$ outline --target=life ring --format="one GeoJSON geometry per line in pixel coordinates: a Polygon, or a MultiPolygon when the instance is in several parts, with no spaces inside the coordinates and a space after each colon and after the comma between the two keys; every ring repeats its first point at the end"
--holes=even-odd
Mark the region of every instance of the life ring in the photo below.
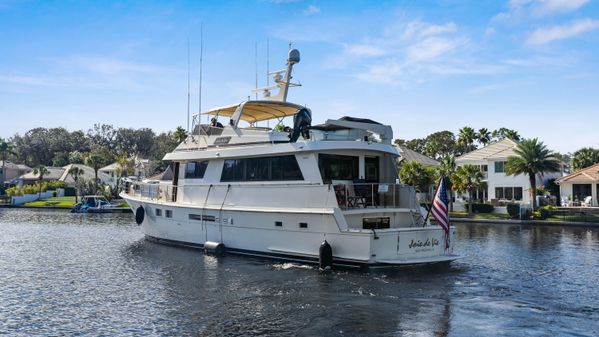
{"type": "Polygon", "coordinates": [[[136,224],[141,225],[144,219],[145,215],[145,211],[143,207],[144,206],[140,206],[136,209],[135,216],[136,224]]]}

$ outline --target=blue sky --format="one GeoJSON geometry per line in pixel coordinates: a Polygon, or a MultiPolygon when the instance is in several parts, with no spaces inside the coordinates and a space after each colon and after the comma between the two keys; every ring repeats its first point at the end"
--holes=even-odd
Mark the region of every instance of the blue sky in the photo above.
{"type": "Polygon", "coordinates": [[[412,139],[445,129],[455,132],[462,126],[497,128],[504,126],[518,130],[524,137],[538,137],[553,149],[564,153],[585,146],[599,146],[599,6],[598,1],[580,0],[440,1],[308,1],[303,0],[207,1],[40,1],[0,0],[0,137],[8,137],[38,126],[88,130],[95,123],[108,123],[120,127],[149,127],[160,132],[187,125],[187,40],[191,44],[192,92],[192,111],[198,111],[198,73],[201,24],[204,28],[204,71],[202,105],[203,109],[243,101],[254,87],[256,69],[255,46],[257,42],[259,85],[266,85],[266,40],[270,40],[270,70],[283,68],[290,40],[302,52],[302,62],[295,67],[294,79],[304,85],[291,91],[288,100],[311,107],[315,122],[347,115],[372,118],[393,126],[396,138],[412,139]]]}

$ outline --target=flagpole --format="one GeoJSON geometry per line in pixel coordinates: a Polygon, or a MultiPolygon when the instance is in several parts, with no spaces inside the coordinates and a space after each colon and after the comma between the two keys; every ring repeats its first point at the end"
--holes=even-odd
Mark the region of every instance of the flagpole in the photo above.
{"type": "Polygon", "coordinates": [[[430,206],[429,207],[427,214],[425,218],[423,227],[427,225],[426,224],[432,210],[432,203],[434,203],[434,199],[441,185],[442,179],[444,179],[444,176],[441,176],[438,184],[433,195],[432,202],[430,206]]]}

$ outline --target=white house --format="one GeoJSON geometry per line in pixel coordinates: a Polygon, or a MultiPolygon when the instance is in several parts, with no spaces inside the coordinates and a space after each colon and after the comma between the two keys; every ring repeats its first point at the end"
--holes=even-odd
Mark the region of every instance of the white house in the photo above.
{"type": "MultiPolygon", "coordinates": [[[[515,201],[529,203],[530,201],[530,183],[527,175],[508,176],[505,173],[504,167],[508,157],[515,155],[514,150],[519,143],[507,138],[491,144],[483,148],[475,150],[456,158],[456,166],[462,166],[469,164],[479,166],[484,175],[484,180],[487,186],[476,193],[475,198],[481,201],[488,201],[494,204],[501,202],[515,201]]],[[[560,173],[548,173],[543,176],[538,176],[536,180],[537,186],[541,186],[550,179],[559,177],[560,173]]]]}
{"type": "Polygon", "coordinates": [[[566,199],[573,205],[582,205],[582,202],[590,196],[592,198],[590,205],[593,206],[599,206],[597,200],[599,192],[599,164],[594,164],[594,165],[587,167],[560,178],[556,181],[560,187],[560,195],[562,199],[566,199]]]}
{"type": "MultiPolygon", "coordinates": [[[[144,159],[135,157],[130,159],[133,160],[133,175],[138,177],[143,178],[147,177],[152,171],[150,159],[144,159]]],[[[117,172],[118,171],[122,170],[121,166],[116,162],[99,169],[99,171],[109,176],[112,183],[115,183],[119,176],[123,176],[126,174],[117,172]]]]}

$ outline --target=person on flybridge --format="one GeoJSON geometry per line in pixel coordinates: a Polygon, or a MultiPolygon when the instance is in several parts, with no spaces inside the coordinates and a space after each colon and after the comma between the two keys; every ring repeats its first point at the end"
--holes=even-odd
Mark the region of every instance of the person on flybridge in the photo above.
{"type": "Polygon", "coordinates": [[[225,126],[219,122],[218,121],[214,116],[211,120],[211,126],[214,127],[222,128],[225,126]]]}

